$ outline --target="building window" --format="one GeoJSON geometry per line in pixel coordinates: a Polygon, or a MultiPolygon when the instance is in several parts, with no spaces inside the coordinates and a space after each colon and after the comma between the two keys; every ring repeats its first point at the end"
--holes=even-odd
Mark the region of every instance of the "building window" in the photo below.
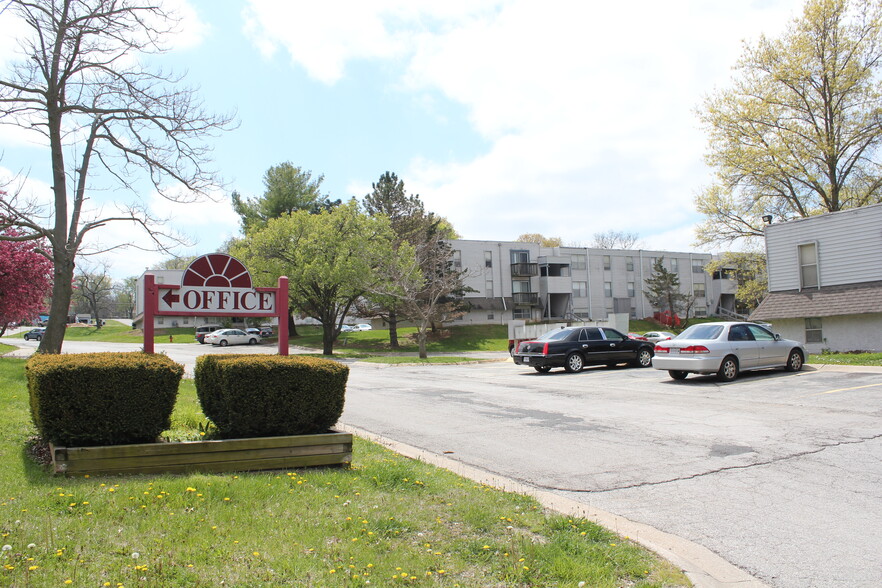
{"type": "Polygon", "coordinates": [[[658,257],[650,257],[650,267],[653,268],[654,268],[658,261],[658,257]]]}
{"type": "Polygon", "coordinates": [[[587,297],[587,282],[583,281],[573,281],[572,286],[573,298],[583,298],[587,297]]]}
{"type": "Polygon", "coordinates": [[[156,316],[156,323],[160,325],[163,325],[164,323],[164,319],[162,316],[158,316],[157,318],[156,316]]]}
{"type": "Polygon", "coordinates": [[[607,255],[603,255],[603,266],[604,270],[610,270],[611,268],[611,256],[607,255]]]}
{"type": "Polygon", "coordinates": [[[818,269],[817,246],[814,242],[809,244],[798,245],[798,252],[800,268],[800,274],[801,288],[815,288],[819,287],[819,274],[818,269]]]}
{"type": "Polygon", "coordinates": [[[571,268],[574,270],[583,270],[587,269],[587,260],[586,255],[580,254],[571,255],[571,268]]]}
{"type": "Polygon", "coordinates": [[[822,318],[805,318],[805,335],[806,343],[823,343],[822,326],[822,318]]]}
{"type": "Polygon", "coordinates": [[[701,283],[695,283],[693,287],[694,296],[697,298],[704,298],[706,295],[705,284],[701,283]]]}
{"type": "Polygon", "coordinates": [[[494,314],[495,313],[491,312],[487,314],[487,319],[490,320],[494,320],[494,314]]]}
{"type": "Polygon", "coordinates": [[[702,306],[700,307],[696,307],[694,313],[695,317],[702,318],[707,316],[707,307],[702,306]]]}
{"type": "Polygon", "coordinates": [[[494,294],[493,281],[492,279],[489,279],[485,280],[485,294],[487,298],[493,298],[494,294]]]}
{"type": "Polygon", "coordinates": [[[529,250],[513,250],[510,252],[511,258],[511,264],[522,263],[529,263],[530,261],[529,250]]]}
{"type": "Polygon", "coordinates": [[[531,312],[529,308],[514,308],[512,315],[514,319],[531,319],[531,312]]]}
{"type": "Polygon", "coordinates": [[[631,307],[630,310],[630,318],[635,319],[637,319],[637,314],[636,307],[631,307]]]}
{"type": "Polygon", "coordinates": [[[493,267],[492,258],[492,251],[485,251],[485,267],[487,268],[491,268],[493,267]]]}
{"type": "Polygon", "coordinates": [[[184,317],[183,319],[183,323],[184,325],[188,325],[189,323],[189,317],[184,317]]]}
{"type": "Polygon", "coordinates": [[[704,265],[703,260],[699,259],[692,259],[692,270],[693,274],[699,274],[704,273],[704,265]]]}
{"type": "Polygon", "coordinates": [[[671,258],[670,263],[671,261],[671,271],[675,273],[679,273],[679,260],[676,258],[671,258]]]}
{"type": "Polygon", "coordinates": [[[460,270],[462,269],[461,250],[454,250],[452,253],[452,264],[455,269],[460,270]]]}
{"type": "Polygon", "coordinates": [[[634,297],[635,295],[635,283],[633,282],[627,282],[627,290],[628,294],[626,294],[630,297],[634,297]]]}
{"type": "Polygon", "coordinates": [[[632,257],[626,257],[626,270],[629,271],[634,271],[634,258],[632,257]]]}
{"type": "Polygon", "coordinates": [[[526,293],[531,292],[530,287],[530,280],[512,280],[512,293],[526,293]]]}
{"type": "Polygon", "coordinates": [[[604,296],[607,297],[612,297],[612,282],[604,282],[604,296]]]}

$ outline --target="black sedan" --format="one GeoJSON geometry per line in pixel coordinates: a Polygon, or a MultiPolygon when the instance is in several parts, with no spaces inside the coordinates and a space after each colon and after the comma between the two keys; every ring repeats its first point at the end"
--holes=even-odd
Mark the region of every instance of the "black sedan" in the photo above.
{"type": "Polygon", "coordinates": [[[634,340],[614,329],[605,327],[565,327],[548,332],[538,339],[521,343],[513,356],[514,362],[519,365],[529,366],[542,373],[548,372],[555,367],[562,367],[568,372],[580,372],[585,365],[604,364],[611,367],[625,362],[636,367],[650,367],[653,355],[653,344],[646,341],[634,340]]]}

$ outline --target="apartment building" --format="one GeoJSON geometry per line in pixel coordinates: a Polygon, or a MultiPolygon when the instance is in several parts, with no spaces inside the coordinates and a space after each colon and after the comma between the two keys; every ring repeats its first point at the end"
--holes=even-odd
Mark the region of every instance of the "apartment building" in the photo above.
{"type": "Polygon", "coordinates": [[[505,323],[511,319],[540,320],[605,320],[611,313],[626,313],[633,318],[650,317],[656,310],[643,293],[657,258],[662,258],[665,267],[679,276],[682,293],[695,295],[692,316],[710,316],[734,311],[736,285],[724,271],[709,276],[704,266],[713,259],[712,254],[650,250],[618,250],[572,247],[545,247],[532,243],[467,240],[451,240],[454,266],[466,271],[465,284],[475,291],[465,294],[471,309],[457,323],[505,323]]]}
{"type": "Polygon", "coordinates": [[[772,224],[764,228],[768,264],[769,294],[752,314],[750,319],[769,321],[783,337],[804,342],[810,353],[818,353],[826,349],[835,351],[882,350],[882,228],[882,203],[868,206],[772,224]]]}

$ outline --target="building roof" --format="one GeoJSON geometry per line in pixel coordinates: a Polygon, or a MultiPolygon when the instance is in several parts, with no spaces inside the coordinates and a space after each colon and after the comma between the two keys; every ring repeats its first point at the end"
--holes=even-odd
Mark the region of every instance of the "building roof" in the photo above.
{"type": "Polygon", "coordinates": [[[822,287],[818,289],[781,291],[768,294],[758,307],[750,316],[750,320],[766,320],[796,318],[806,318],[877,313],[882,313],[882,281],[869,282],[822,287]]]}

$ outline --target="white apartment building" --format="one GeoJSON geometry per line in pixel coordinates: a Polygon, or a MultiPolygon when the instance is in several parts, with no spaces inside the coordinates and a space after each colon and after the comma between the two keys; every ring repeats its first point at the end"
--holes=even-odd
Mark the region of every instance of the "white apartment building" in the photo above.
{"type": "Polygon", "coordinates": [[[457,323],[505,323],[511,319],[539,320],[606,320],[611,313],[626,313],[633,318],[650,317],[655,311],[644,294],[645,282],[652,274],[652,268],[658,258],[662,258],[666,269],[678,274],[682,292],[696,296],[691,315],[701,317],[734,312],[736,284],[723,271],[711,276],[703,268],[714,256],[710,254],[645,250],[622,250],[569,247],[548,248],[532,243],[466,240],[450,240],[454,266],[466,271],[465,284],[473,290],[464,296],[471,309],[457,323]]]}

